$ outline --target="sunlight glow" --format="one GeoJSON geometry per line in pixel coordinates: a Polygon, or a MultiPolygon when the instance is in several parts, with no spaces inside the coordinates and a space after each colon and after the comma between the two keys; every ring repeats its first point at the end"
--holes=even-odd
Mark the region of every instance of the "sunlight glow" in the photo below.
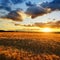
{"type": "Polygon", "coordinates": [[[52,29],[50,28],[44,28],[43,27],[42,32],[52,32],[52,29]]]}

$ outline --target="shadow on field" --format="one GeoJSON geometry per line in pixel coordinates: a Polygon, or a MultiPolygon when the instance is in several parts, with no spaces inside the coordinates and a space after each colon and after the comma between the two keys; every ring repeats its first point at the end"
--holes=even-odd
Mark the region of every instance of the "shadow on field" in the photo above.
{"type": "Polygon", "coordinates": [[[47,41],[39,40],[33,40],[21,39],[23,40],[19,39],[20,40],[16,39],[12,40],[14,39],[0,39],[0,46],[11,47],[16,48],[20,50],[22,49],[26,51],[31,52],[35,54],[47,53],[50,54],[55,54],[60,56],[60,42],[58,42],[51,40],[47,41]]]}

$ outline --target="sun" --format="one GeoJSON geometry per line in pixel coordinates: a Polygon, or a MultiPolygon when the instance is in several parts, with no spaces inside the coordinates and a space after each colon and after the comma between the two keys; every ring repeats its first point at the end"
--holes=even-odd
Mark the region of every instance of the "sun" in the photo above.
{"type": "Polygon", "coordinates": [[[42,32],[52,32],[52,29],[50,28],[44,28],[43,27],[42,32]]]}

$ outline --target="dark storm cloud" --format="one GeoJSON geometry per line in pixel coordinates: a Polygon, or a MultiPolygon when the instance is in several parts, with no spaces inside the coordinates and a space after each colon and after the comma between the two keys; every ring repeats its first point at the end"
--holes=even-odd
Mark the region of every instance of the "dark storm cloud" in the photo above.
{"type": "Polygon", "coordinates": [[[49,13],[55,10],[60,10],[60,0],[54,0],[51,2],[44,2],[41,4],[33,4],[30,2],[26,3],[27,6],[29,6],[26,12],[26,13],[32,17],[33,18],[38,17],[36,16],[41,16],[47,13],[49,13]]]}

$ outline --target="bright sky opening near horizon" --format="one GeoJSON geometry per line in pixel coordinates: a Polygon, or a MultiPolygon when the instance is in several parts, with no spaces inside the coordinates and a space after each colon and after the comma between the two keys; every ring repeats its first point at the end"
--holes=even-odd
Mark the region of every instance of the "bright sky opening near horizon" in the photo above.
{"type": "Polygon", "coordinates": [[[56,31],[60,32],[60,1],[58,0],[7,0],[7,3],[6,0],[0,0],[0,30],[4,30],[8,31],[12,30],[10,31],[26,31],[24,30],[28,31],[32,31],[30,30],[34,31],[38,31],[36,30],[40,31],[40,28],[45,28],[45,26],[49,28],[51,28],[55,31],[58,30],[56,31]]]}

